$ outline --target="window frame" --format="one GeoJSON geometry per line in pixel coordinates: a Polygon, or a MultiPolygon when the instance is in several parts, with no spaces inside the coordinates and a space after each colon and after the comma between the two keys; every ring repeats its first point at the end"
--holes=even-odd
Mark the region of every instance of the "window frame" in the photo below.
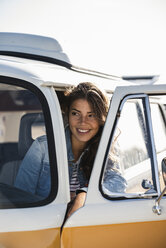
{"type": "Polygon", "coordinates": [[[125,96],[121,101],[117,110],[116,115],[115,121],[111,132],[110,135],[102,166],[102,168],[99,181],[99,190],[104,198],[108,199],[109,200],[120,200],[131,199],[148,198],[151,196],[156,196],[161,193],[159,178],[158,173],[158,167],[157,158],[155,150],[155,145],[153,132],[151,114],[150,108],[149,95],[147,94],[143,94],[140,93],[136,94],[130,94],[125,96]],[[126,101],[130,99],[142,99],[144,112],[145,119],[147,126],[147,134],[149,138],[150,143],[149,147],[151,152],[151,156],[149,157],[151,162],[151,166],[153,182],[155,183],[156,193],[148,194],[137,194],[133,193],[128,194],[124,193],[113,193],[112,196],[109,195],[104,192],[102,186],[102,181],[107,159],[108,153],[112,144],[113,139],[117,126],[120,116],[120,114],[126,101]]]}
{"type": "Polygon", "coordinates": [[[48,148],[50,165],[51,179],[51,189],[50,193],[47,198],[34,202],[25,203],[5,204],[1,204],[0,209],[22,208],[37,207],[46,205],[50,203],[56,198],[59,184],[58,179],[57,159],[56,154],[56,149],[54,137],[53,127],[51,118],[51,114],[48,101],[47,100],[43,92],[36,86],[32,83],[18,78],[3,76],[0,75],[0,83],[2,83],[8,85],[12,85],[21,87],[26,89],[33,93],[38,99],[40,101],[45,121],[46,135],[47,133],[48,148]]]}

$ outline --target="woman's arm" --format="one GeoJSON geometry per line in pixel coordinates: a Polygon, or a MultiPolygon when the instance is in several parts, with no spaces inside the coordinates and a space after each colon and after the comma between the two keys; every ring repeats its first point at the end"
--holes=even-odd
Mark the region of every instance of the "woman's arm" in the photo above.
{"type": "Polygon", "coordinates": [[[67,217],[67,218],[71,216],[72,213],[83,206],[85,201],[86,195],[88,193],[84,192],[81,192],[77,195],[76,195],[75,199],[71,207],[68,212],[67,217]]]}
{"type": "Polygon", "coordinates": [[[20,166],[15,182],[15,187],[19,188],[25,191],[35,194],[38,181],[38,180],[42,166],[42,154],[41,147],[38,140],[36,139],[32,144],[24,158],[20,166]]]}

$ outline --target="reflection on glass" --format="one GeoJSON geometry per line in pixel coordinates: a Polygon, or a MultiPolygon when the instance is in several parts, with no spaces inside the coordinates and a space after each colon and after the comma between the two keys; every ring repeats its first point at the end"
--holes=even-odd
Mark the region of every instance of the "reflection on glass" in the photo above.
{"type": "MultiPolygon", "coordinates": [[[[125,193],[129,197],[135,194],[140,195],[153,193],[155,192],[153,184],[151,168],[150,156],[148,150],[148,139],[146,123],[143,108],[143,103],[141,99],[137,99],[135,100],[127,100],[124,105],[121,112],[115,132],[113,140],[117,142],[112,142],[110,149],[110,152],[113,151],[113,145],[114,147],[114,154],[117,158],[117,166],[122,177],[126,180],[127,184],[126,188],[125,193]],[[119,135],[116,135],[118,131],[119,135]]],[[[106,188],[106,193],[113,197],[115,191],[109,192],[109,188],[105,186],[105,178],[103,178],[103,187],[106,188]]],[[[108,165],[106,163],[105,172],[108,168],[108,165]]]]}

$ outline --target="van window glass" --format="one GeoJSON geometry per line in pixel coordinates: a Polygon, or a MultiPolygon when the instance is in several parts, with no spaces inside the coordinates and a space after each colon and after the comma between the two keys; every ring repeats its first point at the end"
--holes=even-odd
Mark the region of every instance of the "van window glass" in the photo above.
{"type": "Polygon", "coordinates": [[[156,188],[154,180],[152,173],[151,164],[151,150],[149,149],[150,139],[148,132],[147,123],[145,116],[144,105],[144,101],[141,99],[130,99],[125,102],[119,117],[115,130],[107,158],[105,163],[105,167],[103,176],[102,181],[102,189],[104,193],[110,197],[121,195],[128,197],[142,196],[145,194],[152,194],[156,192],[156,188]]]}
{"type": "Polygon", "coordinates": [[[49,197],[51,189],[50,160],[48,149],[45,121],[45,105],[46,99],[42,98],[42,94],[38,94],[38,90],[24,88],[17,85],[13,85],[2,83],[0,83],[0,208],[4,208],[36,206],[43,202],[49,197]],[[48,186],[45,182],[46,177],[48,178],[47,182],[48,186]],[[32,153],[32,158],[30,154],[30,148],[32,153]]]}
{"type": "Polygon", "coordinates": [[[161,152],[165,150],[166,150],[166,129],[164,121],[161,110],[159,106],[159,104],[155,103],[151,103],[150,108],[151,106],[151,112],[153,127],[154,136],[155,140],[155,144],[157,152],[161,152]]]}

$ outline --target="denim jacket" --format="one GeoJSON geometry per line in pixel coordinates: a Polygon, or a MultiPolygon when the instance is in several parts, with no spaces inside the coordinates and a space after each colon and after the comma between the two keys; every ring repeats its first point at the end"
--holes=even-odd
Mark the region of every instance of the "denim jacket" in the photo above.
{"type": "MultiPolygon", "coordinates": [[[[22,162],[19,169],[15,182],[15,187],[19,188],[23,190],[43,197],[47,197],[49,195],[51,186],[50,168],[48,152],[47,138],[44,134],[44,136],[38,137],[33,143],[29,149],[22,162]]],[[[70,130],[68,126],[65,130],[66,137],[67,151],[68,160],[69,180],[70,182],[72,175],[74,166],[77,166],[78,174],[78,179],[80,184],[80,188],[84,188],[88,186],[88,182],[80,165],[81,158],[85,151],[81,155],[76,163],[73,162],[74,158],[72,150],[70,135],[70,130]]],[[[104,183],[106,188],[114,192],[120,191],[124,191],[126,182],[119,174],[109,170],[107,174],[107,170],[106,170],[104,183]],[[118,184],[120,186],[117,186],[117,182],[118,184]],[[118,182],[117,180],[118,177],[118,182]]]]}
{"type": "MultiPolygon", "coordinates": [[[[50,169],[48,151],[47,138],[44,134],[44,136],[38,137],[33,143],[24,158],[20,166],[15,182],[15,187],[19,188],[23,190],[40,196],[47,197],[49,194],[51,186],[51,185],[50,169]]],[[[65,130],[66,137],[67,151],[68,160],[69,180],[71,179],[73,171],[74,166],[77,166],[78,174],[78,179],[80,184],[80,188],[87,187],[88,182],[83,172],[82,168],[80,168],[79,163],[80,165],[80,160],[83,154],[80,157],[76,163],[73,162],[74,158],[72,150],[71,142],[70,137],[70,130],[68,126],[65,130]]]]}

